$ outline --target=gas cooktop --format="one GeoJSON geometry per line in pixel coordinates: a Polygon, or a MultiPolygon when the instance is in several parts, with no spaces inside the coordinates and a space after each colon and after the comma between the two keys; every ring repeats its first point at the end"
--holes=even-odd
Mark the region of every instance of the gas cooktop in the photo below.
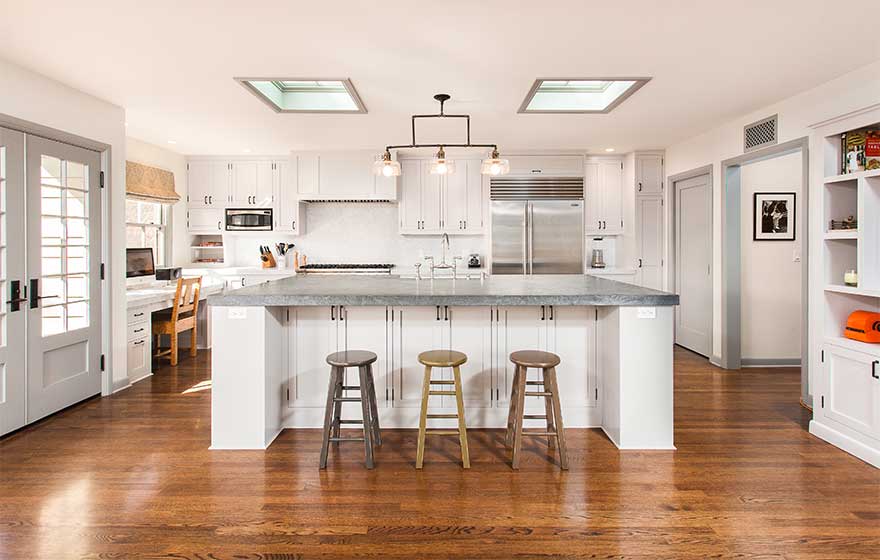
{"type": "Polygon", "coordinates": [[[390,274],[394,265],[390,264],[360,263],[310,263],[304,265],[299,268],[300,272],[315,273],[339,273],[390,274]]]}

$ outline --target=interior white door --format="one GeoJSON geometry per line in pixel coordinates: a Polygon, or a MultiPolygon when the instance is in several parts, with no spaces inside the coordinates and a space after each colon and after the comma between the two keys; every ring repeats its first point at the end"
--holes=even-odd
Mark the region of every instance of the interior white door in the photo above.
{"type": "Polygon", "coordinates": [[[663,202],[661,197],[637,197],[636,202],[636,241],[638,253],[638,284],[644,287],[658,290],[662,289],[663,263],[663,239],[664,235],[663,224],[663,202]]]}
{"type": "Polygon", "coordinates": [[[712,349],[712,243],[711,217],[712,207],[711,191],[708,174],[675,183],[675,267],[676,291],[680,296],[680,304],[675,307],[675,343],[708,357],[712,349]]]}
{"type": "Polygon", "coordinates": [[[25,239],[24,156],[24,134],[0,127],[0,298],[0,381],[0,436],[26,425],[26,381],[25,358],[27,301],[26,297],[25,244],[21,241],[25,239]]]}
{"type": "Polygon", "coordinates": [[[26,253],[28,277],[27,361],[28,395],[27,401],[28,421],[31,422],[101,392],[101,211],[100,156],[97,152],[29,135],[26,141],[26,191],[28,212],[26,253]]]}

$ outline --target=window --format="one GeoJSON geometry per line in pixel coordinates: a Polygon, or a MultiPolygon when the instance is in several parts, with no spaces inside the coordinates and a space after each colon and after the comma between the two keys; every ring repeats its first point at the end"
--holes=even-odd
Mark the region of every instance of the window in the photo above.
{"type": "Polygon", "coordinates": [[[619,78],[615,79],[595,78],[585,78],[583,79],[542,79],[536,80],[519,109],[519,113],[608,113],[651,79],[649,78],[619,78]]]}
{"type": "Polygon", "coordinates": [[[152,248],[156,267],[167,266],[166,257],[166,240],[167,208],[163,204],[156,202],[151,202],[133,199],[126,199],[126,244],[128,248],[152,248]]]}
{"type": "Polygon", "coordinates": [[[278,112],[346,113],[363,113],[367,112],[354,87],[350,80],[292,79],[269,78],[259,79],[236,78],[237,81],[278,112]]]}

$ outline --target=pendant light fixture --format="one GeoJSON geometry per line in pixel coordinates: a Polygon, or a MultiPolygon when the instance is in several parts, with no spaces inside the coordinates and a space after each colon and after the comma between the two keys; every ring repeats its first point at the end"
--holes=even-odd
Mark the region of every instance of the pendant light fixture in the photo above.
{"type": "Polygon", "coordinates": [[[381,159],[377,159],[373,165],[373,171],[374,175],[387,177],[398,176],[401,174],[401,167],[399,162],[392,160],[391,152],[386,150],[381,159]]]}
{"type": "Polygon", "coordinates": [[[480,174],[489,175],[503,175],[509,172],[509,161],[500,157],[497,144],[472,144],[470,140],[470,115],[463,114],[455,115],[447,115],[444,110],[444,105],[451,97],[447,94],[435,94],[434,99],[440,103],[440,112],[436,114],[411,115],[412,143],[405,145],[391,145],[386,147],[381,159],[377,159],[373,166],[374,175],[385,176],[400,176],[401,170],[399,162],[392,160],[391,150],[426,148],[439,148],[430,166],[430,173],[438,175],[447,175],[455,172],[455,162],[446,157],[445,148],[449,147],[458,148],[476,148],[491,149],[491,156],[481,162],[480,174]],[[466,120],[466,143],[420,144],[416,141],[416,120],[426,118],[454,118],[466,120]]]}

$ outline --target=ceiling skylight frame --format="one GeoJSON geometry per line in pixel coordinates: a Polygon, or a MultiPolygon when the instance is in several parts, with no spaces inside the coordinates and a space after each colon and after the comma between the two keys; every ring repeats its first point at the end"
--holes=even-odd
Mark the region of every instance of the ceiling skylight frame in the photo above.
{"type": "Polygon", "coordinates": [[[301,113],[324,114],[367,114],[367,109],[349,78],[315,78],[277,77],[235,77],[232,78],[277,113],[301,113]],[[285,82],[340,82],[357,109],[291,109],[282,107],[270,99],[251,82],[270,82],[278,88],[280,93],[286,93],[295,90],[282,87],[285,82]]]}
{"type": "Polygon", "coordinates": [[[609,113],[649,82],[652,77],[595,77],[569,78],[539,78],[534,81],[517,112],[521,114],[605,114],[609,113]],[[632,85],[602,109],[532,109],[528,108],[542,84],[546,82],[583,82],[581,81],[596,82],[609,82],[605,89],[615,82],[634,82],[632,85]]]}

